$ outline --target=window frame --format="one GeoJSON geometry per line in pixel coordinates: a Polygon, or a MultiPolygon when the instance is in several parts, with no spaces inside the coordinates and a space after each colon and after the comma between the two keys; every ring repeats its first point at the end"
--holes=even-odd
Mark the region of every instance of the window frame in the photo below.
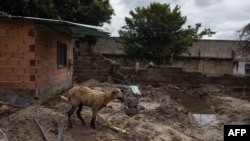
{"type": "Polygon", "coordinates": [[[250,64],[248,63],[246,63],[245,66],[245,75],[250,75],[250,64]]]}
{"type": "Polygon", "coordinates": [[[59,68],[63,68],[67,67],[67,44],[60,41],[57,41],[57,67],[59,68]]]}

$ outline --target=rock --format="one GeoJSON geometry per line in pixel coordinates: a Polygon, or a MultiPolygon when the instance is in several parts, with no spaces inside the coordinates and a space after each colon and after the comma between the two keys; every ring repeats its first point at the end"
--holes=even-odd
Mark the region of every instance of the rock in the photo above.
{"type": "Polygon", "coordinates": [[[6,105],[4,105],[0,107],[0,115],[6,113],[10,111],[10,108],[6,105]]]}

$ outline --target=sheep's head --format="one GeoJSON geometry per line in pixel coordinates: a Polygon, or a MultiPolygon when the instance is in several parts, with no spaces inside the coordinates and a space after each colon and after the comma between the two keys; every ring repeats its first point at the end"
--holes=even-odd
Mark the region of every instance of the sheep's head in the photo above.
{"type": "Polygon", "coordinates": [[[114,88],[112,91],[112,96],[114,99],[117,98],[121,98],[123,95],[122,91],[118,88],[114,88]]]}

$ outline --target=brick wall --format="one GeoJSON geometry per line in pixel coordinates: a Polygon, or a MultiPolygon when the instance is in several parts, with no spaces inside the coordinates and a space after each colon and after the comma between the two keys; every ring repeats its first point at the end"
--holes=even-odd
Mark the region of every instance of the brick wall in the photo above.
{"type": "Polygon", "coordinates": [[[35,75],[34,70],[30,67],[32,60],[34,60],[36,56],[36,53],[30,50],[30,47],[35,44],[35,37],[30,34],[34,31],[34,23],[25,21],[0,21],[0,75],[0,88],[14,88],[27,89],[34,90],[36,87],[35,81],[32,79],[35,75]]]}
{"type": "Polygon", "coordinates": [[[17,90],[21,89],[26,90],[32,94],[43,95],[48,95],[69,88],[72,84],[72,67],[67,67],[59,69],[57,67],[57,41],[64,42],[67,46],[67,57],[73,60],[73,56],[72,39],[68,35],[57,33],[41,25],[34,24],[34,21],[16,20],[1,20],[0,23],[0,89],[0,93],[8,92],[9,94],[12,89],[13,93],[17,90]]]}
{"type": "Polygon", "coordinates": [[[37,25],[36,28],[37,28],[36,41],[35,51],[37,55],[36,61],[37,65],[37,74],[36,78],[37,88],[37,93],[42,96],[47,96],[50,94],[57,93],[62,91],[72,86],[72,82],[73,68],[72,66],[62,68],[58,68],[57,61],[57,42],[59,41],[65,43],[67,46],[67,59],[73,59],[73,54],[72,39],[70,36],[60,33],[54,32],[41,25],[37,25]]]}
{"type": "Polygon", "coordinates": [[[95,79],[102,82],[108,81],[109,76],[110,74],[112,62],[110,60],[106,59],[102,56],[99,54],[90,53],[78,52],[74,52],[74,78],[76,78],[77,83],[78,83],[91,79],[95,79]]]}

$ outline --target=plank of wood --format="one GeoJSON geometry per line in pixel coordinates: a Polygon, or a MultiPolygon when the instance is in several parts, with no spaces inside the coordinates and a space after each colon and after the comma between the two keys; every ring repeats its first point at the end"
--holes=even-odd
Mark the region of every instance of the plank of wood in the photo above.
{"type": "Polygon", "coordinates": [[[63,141],[63,136],[64,128],[64,124],[62,122],[59,126],[59,130],[58,128],[59,133],[58,131],[57,141],[63,141]]]}
{"type": "Polygon", "coordinates": [[[42,134],[42,137],[44,141],[48,141],[48,139],[45,134],[37,118],[34,118],[35,121],[41,134],[42,134]]]}

